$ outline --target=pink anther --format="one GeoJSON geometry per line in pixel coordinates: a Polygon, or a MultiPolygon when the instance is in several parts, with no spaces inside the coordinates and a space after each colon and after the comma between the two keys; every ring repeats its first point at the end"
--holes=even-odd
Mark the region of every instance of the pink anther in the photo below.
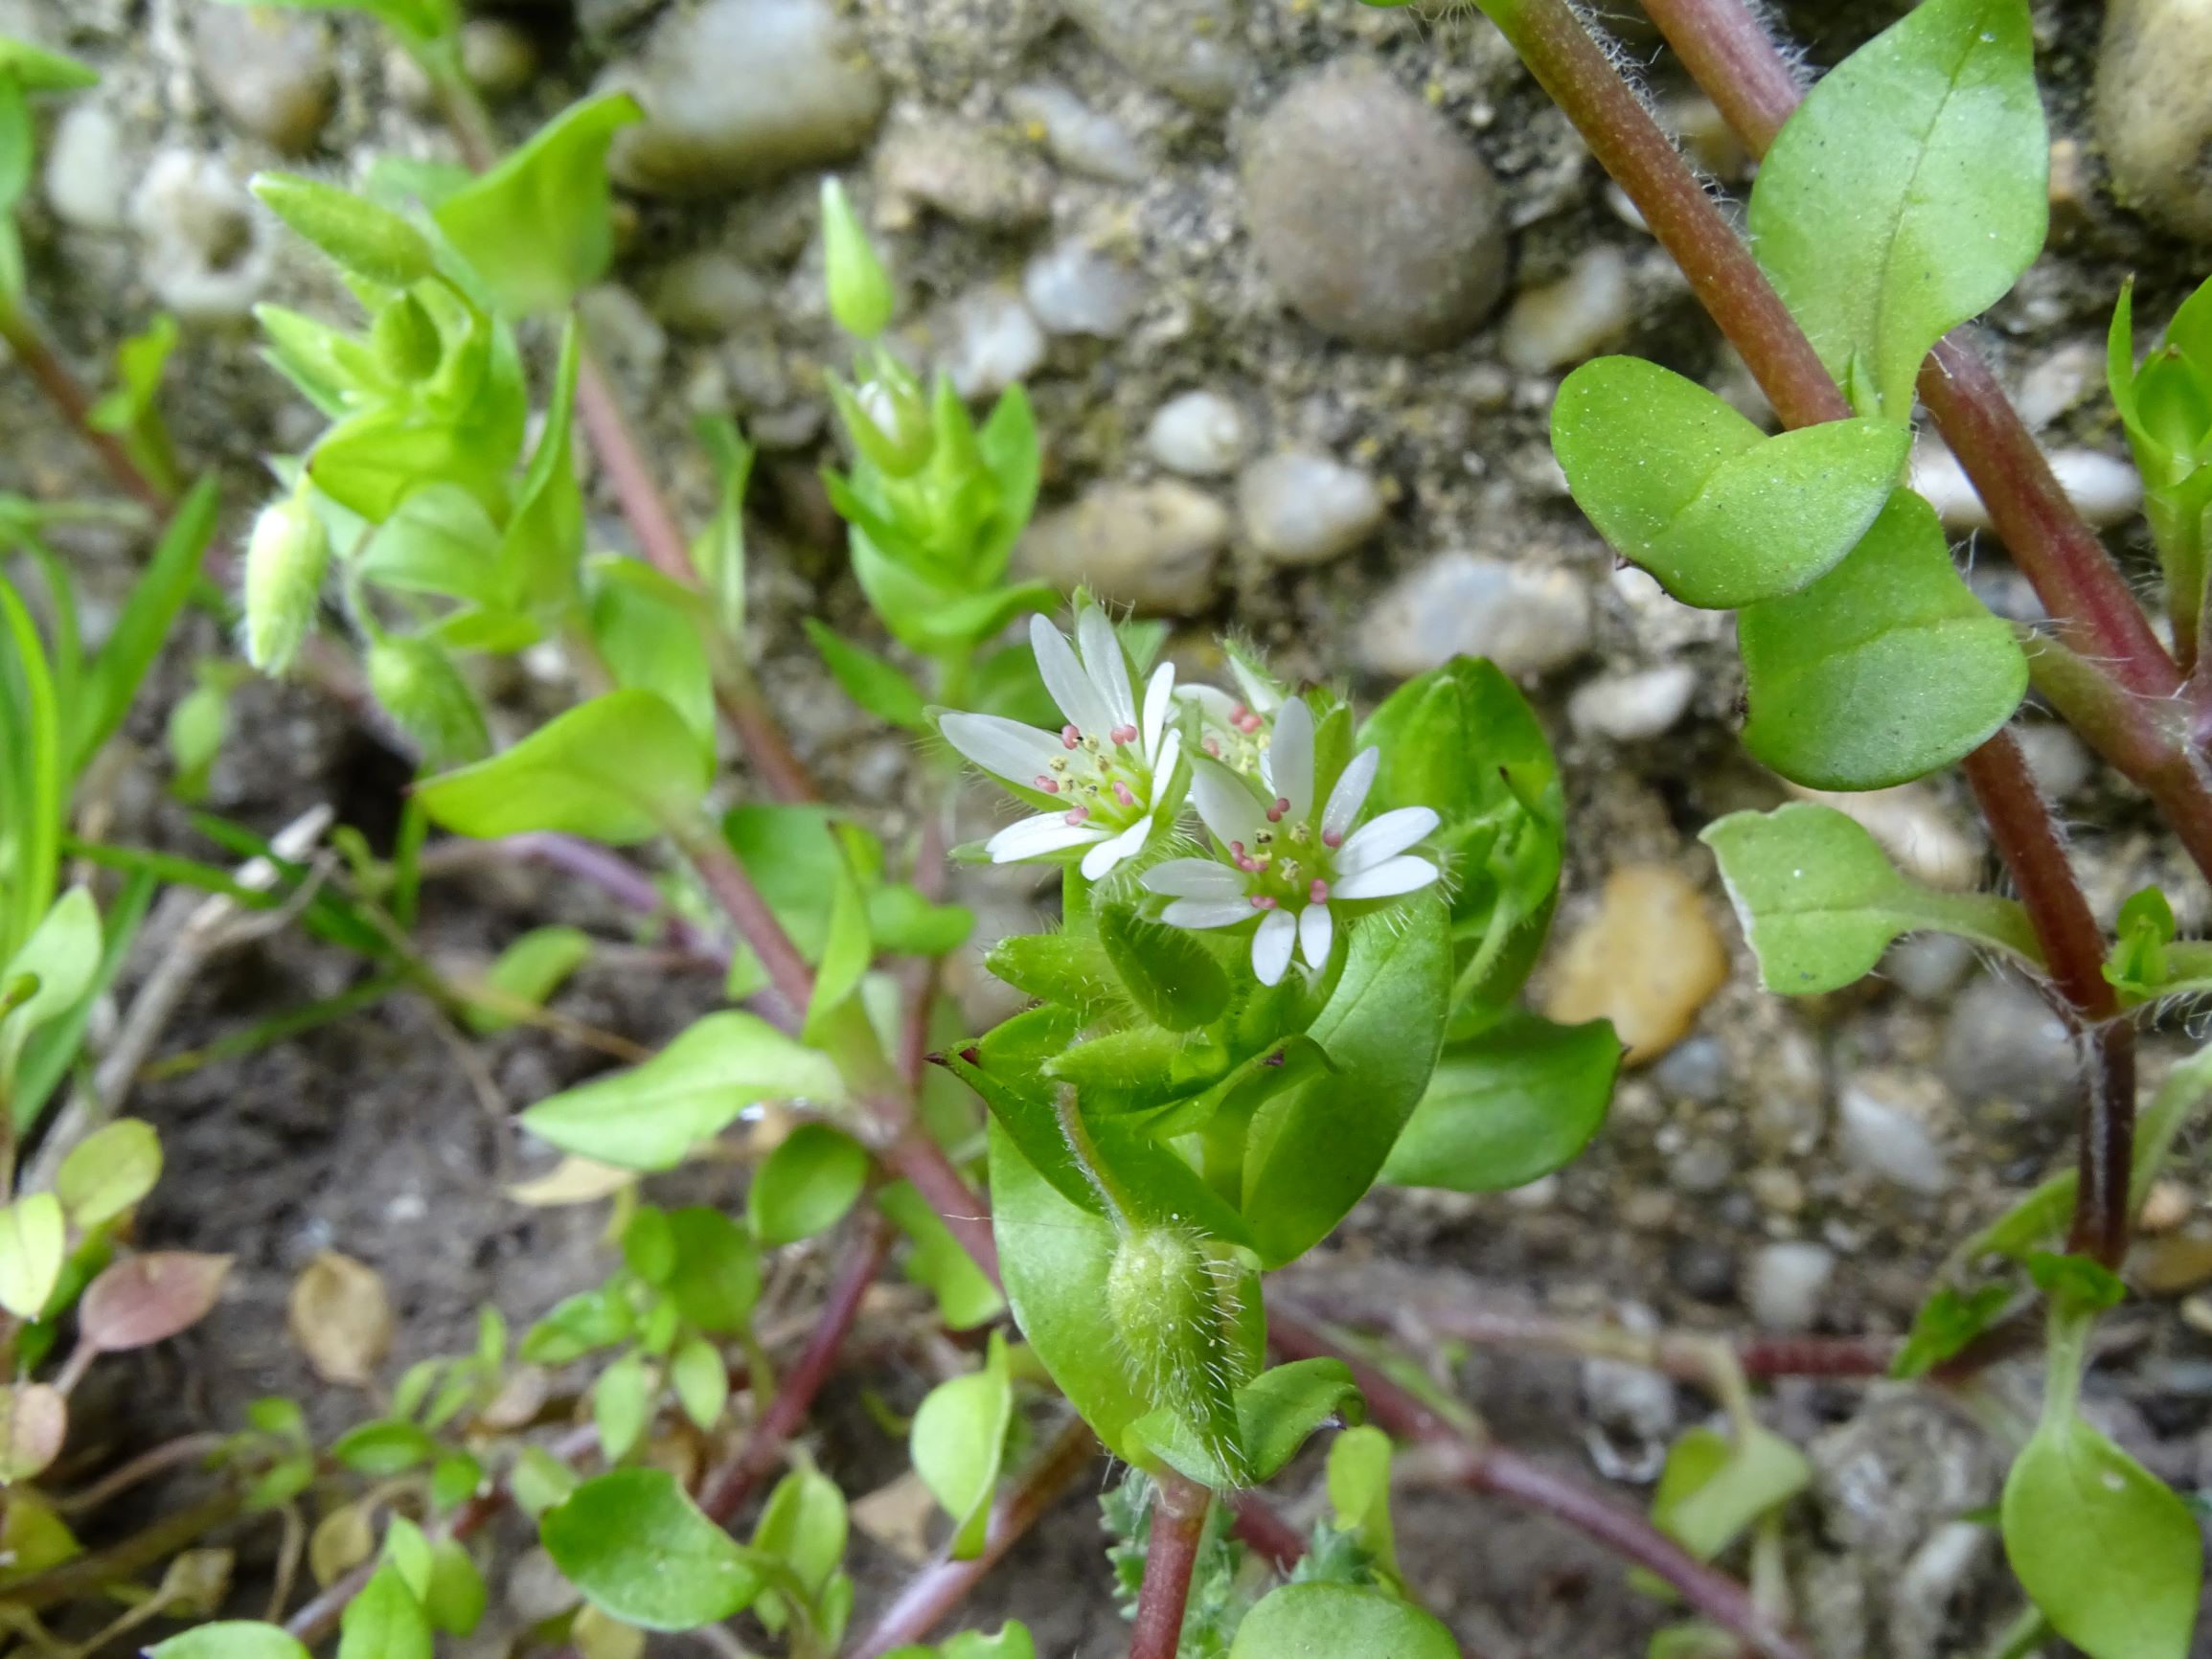
{"type": "Polygon", "coordinates": [[[1082,734],[1076,725],[1069,723],[1063,727],[1060,737],[1064,748],[1072,751],[1080,746],[1082,739],[1082,734]]]}

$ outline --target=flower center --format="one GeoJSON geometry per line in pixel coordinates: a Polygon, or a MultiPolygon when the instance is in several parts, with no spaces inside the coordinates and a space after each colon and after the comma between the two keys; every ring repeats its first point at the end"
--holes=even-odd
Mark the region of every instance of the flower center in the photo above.
{"type": "Polygon", "coordinates": [[[1246,877],[1245,890],[1255,910],[1282,907],[1296,911],[1311,903],[1327,902],[1334,877],[1333,848],[1309,819],[1287,824],[1276,821],[1257,830],[1250,844],[1240,841],[1229,844],[1230,859],[1246,877]]]}
{"type": "Polygon", "coordinates": [[[1126,724],[1112,728],[1103,736],[1086,734],[1071,723],[1060,734],[1063,750],[1033,783],[1038,789],[1067,804],[1066,821],[1071,827],[1093,823],[1115,830],[1125,829],[1145,814],[1151,799],[1151,775],[1140,746],[1138,728],[1126,724]]]}

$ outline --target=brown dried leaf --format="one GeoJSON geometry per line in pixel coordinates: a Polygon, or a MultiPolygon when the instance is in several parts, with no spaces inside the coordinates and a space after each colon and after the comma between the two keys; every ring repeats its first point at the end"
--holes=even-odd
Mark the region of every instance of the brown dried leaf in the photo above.
{"type": "Polygon", "coordinates": [[[173,1557],[163,1578],[158,1593],[166,1614],[188,1618],[209,1618],[219,1608],[229,1591],[235,1559],[232,1550],[208,1547],[184,1550],[173,1557]]]}
{"type": "Polygon", "coordinates": [[[227,1256],[168,1250],[131,1257],[105,1269],[85,1292],[80,1307],[80,1327],[85,1340],[110,1353],[144,1347],[172,1337],[205,1317],[217,1303],[233,1259],[227,1256]]]}
{"type": "Polygon", "coordinates": [[[637,1173],[579,1156],[568,1155],[544,1174],[508,1187],[507,1195],[515,1202],[534,1207],[552,1207],[583,1204],[609,1196],[637,1182],[637,1173]]]}
{"type": "Polygon", "coordinates": [[[319,1586],[327,1587],[369,1557],[375,1546],[375,1534],[365,1505],[350,1504],[331,1512],[313,1529],[308,1545],[308,1565],[319,1586]]]}
{"type": "Polygon", "coordinates": [[[851,1521],[865,1535],[909,1565],[918,1565],[932,1554],[928,1534],[938,1508],[935,1497],[912,1469],[853,1502],[850,1507],[851,1521]]]}
{"type": "Polygon", "coordinates": [[[393,1312],[380,1276],[369,1265],[333,1251],[324,1251],[297,1277],[290,1291],[287,1322],[290,1334],[319,1376],[327,1382],[366,1386],[390,1349],[393,1332],[393,1312]]]}
{"type": "Polygon", "coordinates": [[[31,1479],[47,1467],[60,1452],[69,1424],[66,1399],[56,1388],[36,1383],[0,1389],[0,1485],[31,1479]]]}

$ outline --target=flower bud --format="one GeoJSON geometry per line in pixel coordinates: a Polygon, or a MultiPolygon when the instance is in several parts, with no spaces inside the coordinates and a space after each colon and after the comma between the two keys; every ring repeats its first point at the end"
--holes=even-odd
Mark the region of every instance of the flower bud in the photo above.
{"type": "Polygon", "coordinates": [[[821,187],[821,210],[825,248],[826,282],[831,311],[841,328],[861,340],[873,340],[881,334],[891,318],[896,302],[890,281],[838,179],[826,176],[821,187]]]}
{"type": "Polygon", "coordinates": [[[1170,1409],[1194,1430],[1234,1482],[1248,1479],[1234,1394],[1244,1375],[1234,1340],[1242,1295],[1234,1265],[1214,1257],[1200,1239],[1172,1228],[1146,1226],[1124,1235],[1107,1272],[1106,1296],[1109,1320],[1134,1374],[1153,1405],[1170,1409]]]}
{"type": "Polygon", "coordinates": [[[428,310],[410,293],[381,309],[371,330],[371,343],[380,366],[396,380],[410,383],[425,379],[437,369],[443,357],[444,342],[428,310]]]}
{"type": "Polygon", "coordinates": [[[442,648],[427,639],[392,635],[373,643],[368,655],[368,675],[373,694],[402,730],[420,745],[425,766],[439,770],[482,759],[489,751],[489,738],[480,708],[463,677],[442,648]]]}
{"type": "Polygon", "coordinates": [[[928,408],[910,377],[878,376],[855,391],[832,376],[829,383],[832,402],[855,447],[884,473],[895,478],[910,478],[927,465],[936,447],[935,432],[928,408]]]}
{"type": "Polygon", "coordinates": [[[246,656],[254,667],[272,676],[287,671],[312,626],[330,555],[329,535],[312,505],[303,494],[297,493],[264,507],[252,528],[245,556],[242,587],[246,656]]]}
{"type": "Polygon", "coordinates": [[[254,193],[294,232],[310,241],[348,272],[389,288],[405,288],[432,274],[435,259],[429,240],[413,224],[390,210],[331,185],[283,172],[262,172],[250,181],[254,193]]]}

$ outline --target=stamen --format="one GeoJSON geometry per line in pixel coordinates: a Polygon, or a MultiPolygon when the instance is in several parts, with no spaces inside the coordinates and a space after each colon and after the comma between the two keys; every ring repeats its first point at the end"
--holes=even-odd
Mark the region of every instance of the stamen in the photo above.
{"type": "Polygon", "coordinates": [[[1264,911],[1276,907],[1277,901],[1272,896],[1261,894],[1252,896],[1250,901],[1253,908],[1264,911]]]}
{"type": "Polygon", "coordinates": [[[1136,803],[1136,798],[1126,782],[1117,779],[1112,785],[1113,794],[1118,802],[1125,807],[1133,807],[1136,803]]]}
{"type": "Polygon", "coordinates": [[[1129,723],[1114,727],[1109,733],[1109,738],[1115,744],[1125,746],[1135,742],[1139,736],[1138,728],[1129,723]]]}
{"type": "Polygon", "coordinates": [[[1218,739],[1209,737],[1204,741],[1203,747],[1207,754],[1216,759],[1220,759],[1221,754],[1220,744],[1218,739]]]}
{"type": "Polygon", "coordinates": [[[1064,748],[1071,750],[1077,749],[1082,740],[1082,735],[1078,727],[1071,722],[1063,727],[1060,737],[1064,748]]]}
{"type": "Polygon", "coordinates": [[[1316,878],[1311,882],[1309,890],[1310,902],[1318,904],[1327,902],[1330,897],[1328,884],[1324,879],[1316,878]]]}
{"type": "Polygon", "coordinates": [[[1047,794],[1058,794],[1061,786],[1060,781],[1047,774],[1040,774],[1035,780],[1036,786],[1047,794]]]}
{"type": "Polygon", "coordinates": [[[1335,850],[1341,847],[1345,838],[1344,832],[1338,830],[1325,830],[1321,837],[1323,844],[1331,850],[1335,850]]]}
{"type": "Polygon", "coordinates": [[[1288,811],[1290,805],[1287,798],[1278,797],[1271,807],[1267,808],[1266,817],[1270,823],[1279,823],[1288,811]]]}
{"type": "Polygon", "coordinates": [[[1064,815],[1064,822],[1070,827],[1082,827],[1089,817],[1090,810],[1088,807],[1079,805],[1064,815]]]}

